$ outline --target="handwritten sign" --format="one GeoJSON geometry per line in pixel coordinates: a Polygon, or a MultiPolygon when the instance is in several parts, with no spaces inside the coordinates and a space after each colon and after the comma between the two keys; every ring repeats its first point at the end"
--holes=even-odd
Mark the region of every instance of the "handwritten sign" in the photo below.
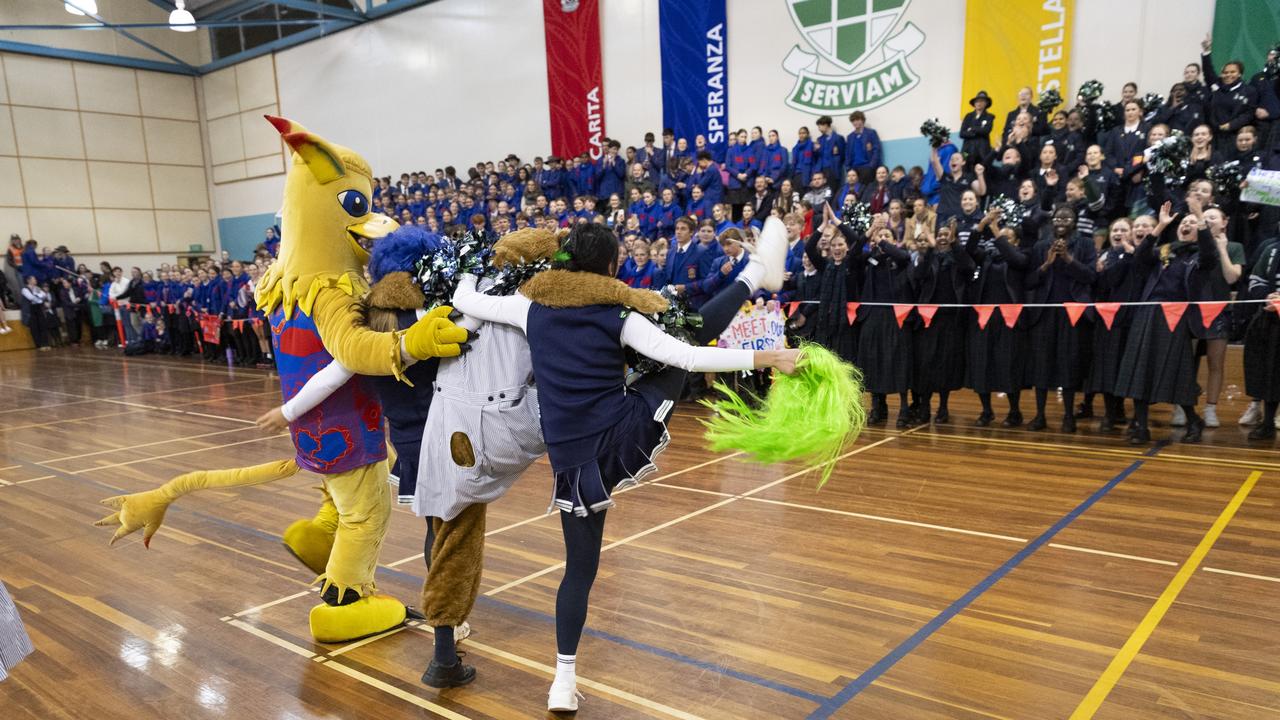
{"type": "Polygon", "coordinates": [[[1272,171],[1255,168],[1247,175],[1247,185],[1241,192],[1240,200],[1244,202],[1251,202],[1276,206],[1280,206],[1280,171],[1272,171]]]}
{"type": "Polygon", "coordinates": [[[753,305],[740,311],[717,341],[717,347],[737,349],[760,350],[781,349],[785,347],[785,317],[775,302],[763,307],[753,305]]]}

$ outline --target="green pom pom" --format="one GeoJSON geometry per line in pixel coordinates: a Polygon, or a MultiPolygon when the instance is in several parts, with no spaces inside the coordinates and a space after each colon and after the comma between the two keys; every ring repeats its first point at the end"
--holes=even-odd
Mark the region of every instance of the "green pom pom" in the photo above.
{"type": "Polygon", "coordinates": [[[858,437],[866,422],[861,371],[827,349],[815,344],[804,344],[802,357],[795,375],[777,375],[760,408],[752,408],[736,393],[722,383],[715,385],[725,398],[701,403],[717,413],[712,419],[702,421],[709,447],[714,451],[737,450],[747,453],[753,461],[765,464],[796,461],[820,467],[819,489],[828,481],[838,458],[858,437]]]}
{"type": "Polygon", "coordinates": [[[568,262],[572,257],[570,253],[563,250],[561,250],[556,252],[553,256],[553,261],[561,263],[568,262]]]}

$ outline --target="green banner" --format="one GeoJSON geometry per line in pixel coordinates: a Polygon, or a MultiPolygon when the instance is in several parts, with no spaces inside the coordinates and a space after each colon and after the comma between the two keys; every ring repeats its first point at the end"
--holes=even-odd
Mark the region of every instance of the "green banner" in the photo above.
{"type": "Polygon", "coordinates": [[[1215,67],[1219,69],[1228,61],[1239,60],[1245,64],[1245,77],[1249,78],[1263,67],[1268,51],[1280,41],[1280,4],[1273,0],[1216,0],[1213,33],[1213,58],[1215,67]]]}

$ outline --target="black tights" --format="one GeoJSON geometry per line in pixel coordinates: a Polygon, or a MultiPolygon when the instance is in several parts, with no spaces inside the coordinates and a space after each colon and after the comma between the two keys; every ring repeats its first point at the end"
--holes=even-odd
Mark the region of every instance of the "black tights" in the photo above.
{"type": "MultiPolygon", "coordinates": [[[[920,408],[923,414],[922,417],[927,417],[931,411],[933,393],[927,392],[922,394],[917,399],[921,404],[920,408]]],[[[939,412],[948,411],[948,406],[950,390],[943,390],[938,392],[939,401],[938,406],[939,412]]]]}
{"type": "MultiPolygon", "coordinates": [[[[1062,388],[1062,398],[1065,418],[1074,418],[1075,407],[1074,406],[1076,391],[1073,389],[1062,388]]],[[[1035,388],[1037,416],[1042,418],[1045,414],[1048,392],[1048,388],[1035,388]]]]}
{"type": "MultiPolygon", "coordinates": [[[[565,573],[557,592],[556,613],[557,653],[564,655],[575,655],[586,620],[589,596],[598,569],[607,510],[584,516],[562,511],[560,516],[566,554],[565,573]]],[[[706,344],[720,335],[736,315],[738,310],[750,295],[750,289],[744,282],[736,282],[716,295],[699,309],[704,324],[694,335],[695,343],[706,344]]],[[[663,396],[673,401],[678,400],[688,372],[680,368],[670,367],[660,372],[643,378],[638,382],[659,388],[663,396]]],[[[606,481],[618,482],[622,478],[606,478],[606,481]]]]}
{"type": "Polygon", "coordinates": [[[1274,426],[1275,419],[1278,405],[1280,405],[1277,401],[1263,401],[1264,415],[1262,422],[1264,427],[1270,426],[1274,426]]]}
{"type": "MultiPolygon", "coordinates": [[[[1137,426],[1144,429],[1148,427],[1150,402],[1137,400],[1134,400],[1135,421],[1137,426]]],[[[1181,405],[1187,420],[1188,425],[1200,420],[1194,405],[1181,405]]]]}
{"type": "MultiPolygon", "coordinates": [[[[1010,413],[1020,413],[1020,390],[1015,390],[1007,393],[1010,413]]],[[[982,406],[983,412],[988,415],[993,415],[994,413],[991,401],[991,393],[978,393],[979,398],[982,406]]]]}

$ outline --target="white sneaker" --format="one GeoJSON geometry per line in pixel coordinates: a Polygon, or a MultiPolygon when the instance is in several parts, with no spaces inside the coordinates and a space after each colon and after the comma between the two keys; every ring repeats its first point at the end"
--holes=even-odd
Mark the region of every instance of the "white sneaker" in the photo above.
{"type": "Polygon", "coordinates": [[[578,708],[578,701],[585,698],[577,689],[576,684],[558,684],[553,682],[549,692],[548,701],[548,710],[552,712],[576,712],[578,708]]]}
{"type": "Polygon", "coordinates": [[[1186,425],[1186,417],[1185,413],[1181,407],[1175,405],[1173,411],[1172,418],[1170,424],[1173,427],[1182,427],[1186,425]]]}
{"type": "Polygon", "coordinates": [[[1220,422],[1216,410],[1216,405],[1206,405],[1202,416],[1206,428],[1216,428],[1220,427],[1220,422]]]}
{"type": "Polygon", "coordinates": [[[1262,410],[1260,401],[1254,400],[1249,404],[1244,412],[1238,420],[1238,424],[1242,426],[1250,426],[1258,424],[1262,418],[1262,410]]]}
{"type": "Polygon", "coordinates": [[[775,293],[783,287],[788,249],[787,233],[783,222],[777,218],[772,216],[766,219],[757,244],[757,255],[766,269],[761,284],[761,289],[775,293]]]}

